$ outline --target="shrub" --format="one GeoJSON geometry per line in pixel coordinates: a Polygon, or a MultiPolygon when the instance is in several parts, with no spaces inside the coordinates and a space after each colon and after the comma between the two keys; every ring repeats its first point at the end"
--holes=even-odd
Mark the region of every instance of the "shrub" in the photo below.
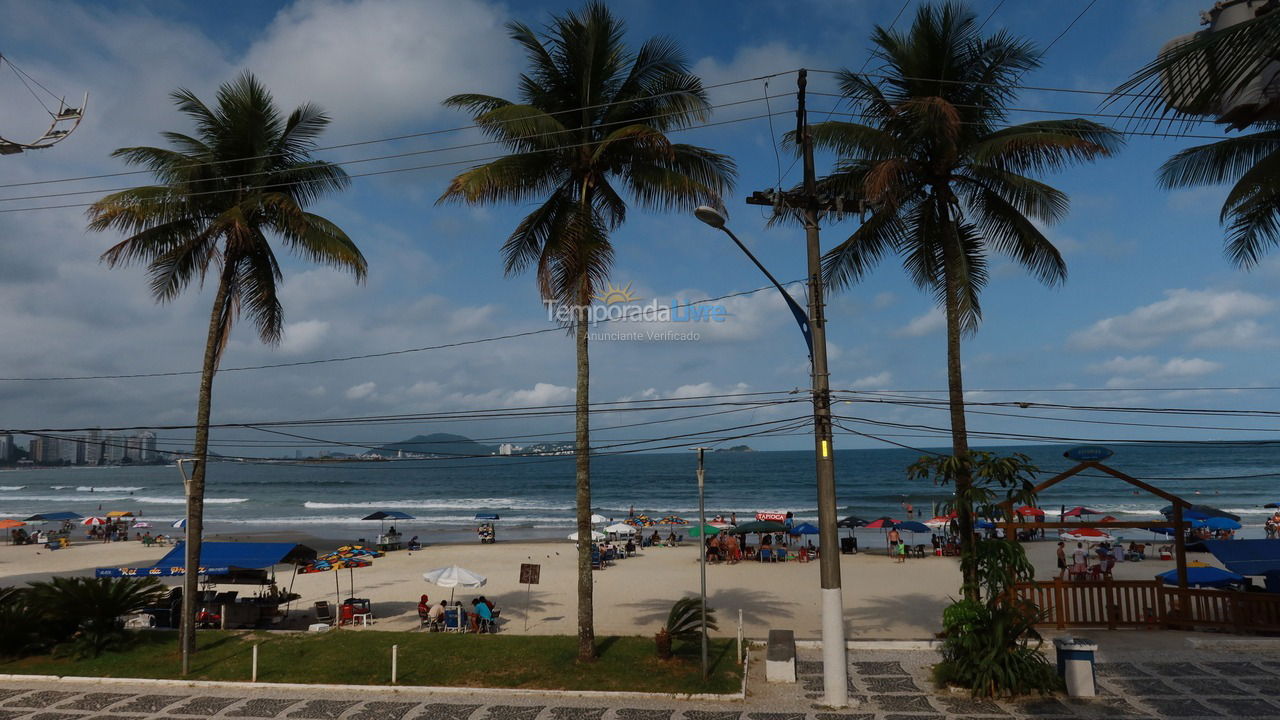
{"type": "Polygon", "coordinates": [[[168,590],[154,578],[102,578],[58,577],[46,582],[33,583],[29,592],[31,604],[41,611],[50,641],[62,645],[57,649],[79,656],[96,656],[107,650],[125,645],[132,636],[125,631],[123,617],[159,602],[168,590]]]}
{"type": "Polygon", "coordinates": [[[0,657],[17,657],[41,651],[47,647],[49,643],[44,621],[30,601],[29,591],[18,588],[0,588],[0,657]]]}
{"type": "MultiPolygon", "coordinates": [[[[696,597],[685,597],[675,602],[670,610],[666,623],[655,636],[658,656],[663,659],[671,659],[673,641],[689,642],[700,639],[702,627],[702,600],[696,597]]],[[[718,629],[712,608],[708,607],[706,611],[706,627],[708,631],[718,629]]]]}

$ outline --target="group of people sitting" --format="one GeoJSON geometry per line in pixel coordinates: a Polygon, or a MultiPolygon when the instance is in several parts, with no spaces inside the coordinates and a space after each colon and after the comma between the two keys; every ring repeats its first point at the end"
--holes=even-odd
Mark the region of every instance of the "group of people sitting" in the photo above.
{"type": "Polygon", "coordinates": [[[1065,542],[1059,541],[1057,551],[1057,562],[1060,573],[1059,577],[1077,581],[1111,579],[1116,562],[1126,560],[1140,560],[1144,557],[1145,545],[1136,545],[1131,542],[1128,550],[1120,543],[1113,544],[1108,542],[1101,543],[1091,553],[1085,549],[1083,542],[1077,542],[1076,547],[1072,552],[1069,564],[1065,542]]]}
{"type": "Polygon", "coordinates": [[[658,531],[654,530],[650,535],[646,536],[640,532],[640,541],[641,547],[653,547],[666,546],[671,547],[680,545],[683,540],[683,535],[677,535],[674,531],[670,531],[665,539],[661,537],[658,531]]]}
{"type": "Polygon", "coordinates": [[[1267,519],[1264,525],[1265,539],[1275,539],[1280,538],[1280,511],[1267,519]]]}
{"type": "Polygon", "coordinates": [[[500,613],[491,601],[482,595],[470,601],[471,611],[467,611],[460,599],[451,606],[445,599],[436,604],[430,604],[427,594],[422,594],[418,606],[418,612],[422,626],[433,632],[442,631],[488,633],[497,633],[497,621],[500,613]]]}

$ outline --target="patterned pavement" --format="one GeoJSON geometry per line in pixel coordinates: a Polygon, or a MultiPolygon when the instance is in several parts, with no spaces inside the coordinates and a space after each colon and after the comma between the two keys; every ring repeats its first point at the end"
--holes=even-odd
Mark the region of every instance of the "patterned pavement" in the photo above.
{"type": "Polygon", "coordinates": [[[860,707],[839,713],[821,709],[822,663],[803,659],[798,664],[799,683],[793,687],[753,683],[747,701],[703,702],[639,698],[591,698],[496,694],[480,689],[465,695],[433,695],[369,693],[359,697],[321,688],[311,691],[265,686],[256,689],[110,685],[23,682],[0,686],[0,720],[186,720],[192,718],[335,720],[931,720],[954,717],[969,720],[1077,720],[1168,718],[1280,718],[1280,660],[1175,662],[1163,661],[1099,662],[1097,672],[1101,695],[1097,699],[1043,698],[1013,702],[970,699],[967,695],[934,691],[928,679],[928,666],[937,656],[924,652],[861,652],[850,666],[850,690],[860,707]]]}

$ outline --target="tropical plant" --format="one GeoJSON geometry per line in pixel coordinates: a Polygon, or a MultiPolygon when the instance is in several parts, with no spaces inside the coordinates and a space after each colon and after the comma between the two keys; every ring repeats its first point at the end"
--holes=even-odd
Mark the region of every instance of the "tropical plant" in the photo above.
{"type": "MultiPolygon", "coordinates": [[[[151,291],[158,303],[174,300],[195,281],[202,286],[210,270],[217,278],[202,363],[193,454],[196,462],[187,489],[186,567],[198,567],[201,545],[212,382],[235,320],[246,310],[263,343],[278,344],[285,324],[276,286],[283,276],[270,238],[305,259],[352,272],[360,282],[365,278],[367,263],[353,241],[336,224],[304,209],[320,197],[346,187],[350,180],[341,168],[308,156],[330,119],[315,105],[305,104],[283,117],[266,88],[247,71],[218,89],[216,106],[208,106],[189,90],[181,89],[171,95],[179,110],[195,123],[197,135],[163,132],[171,147],[129,147],[116,150],[112,155],[151,171],[159,184],[125,190],[102,198],[88,209],[90,230],[122,232],[128,236],[101,255],[108,266],[147,264],[151,291]]],[[[184,576],[182,643],[184,660],[195,650],[194,619],[197,572],[184,576]]]]}
{"type": "Polygon", "coordinates": [[[46,624],[31,602],[29,591],[21,588],[6,587],[0,589],[0,657],[16,657],[39,651],[47,647],[49,643],[46,624]]]}
{"type": "Polygon", "coordinates": [[[511,38],[524,49],[530,65],[520,78],[518,102],[481,94],[459,94],[446,99],[445,105],[470,112],[478,128],[512,153],[455,176],[438,202],[458,201],[470,204],[537,203],[537,207],[520,221],[501,249],[507,275],[534,270],[542,298],[562,311],[556,316],[573,330],[576,352],[575,468],[578,544],[578,622],[579,660],[595,658],[591,568],[588,307],[608,276],[613,257],[611,234],[625,221],[629,200],[651,210],[681,210],[714,201],[731,184],[735,165],[727,157],[696,146],[671,142],[666,134],[707,118],[711,109],[700,80],[689,72],[685,58],[674,41],[659,37],[649,39],[633,52],[624,44],[625,25],[601,2],[589,2],[581,10],[554,17],[541,35],[519,21],[507,24],[511,38]]]}
{"type": "Polygon", "coordinates": [[[1021,544],[1004,540],[984,540],[976,543],[976,563],[981,580],[979,596],[957,600],[943,611],[942,661],[934,669],[935,680],[941,684],[968,688],[975,697],[1048,693],[1061,689],[1062,681],[1041,650],[1043,639],[1034,627],[1045,615],[1032,600],[1018,597],[1011,592],[1013,584],[1031,579],[1035,572],[1021,544]]]}
{"type": "Polygon", "coordinates": [[[56,577],[48,581],[32,583],[29,593],[31,606],[39,609],[39,613],[46,618],[55,642],[66,643],[61,648],[77,656],[95,656],[126,643],[131,637],[124,629],[124,616],[158,603],[169,590],[154,578],[102,578],[56,577]]]}
{"type": "MultiPolygon", "coordinates": [[[[853,234],[823,256],[824,276],[837,289],[861,281],[884,256],[897,253],[913,283],[934,294],[946,317],[946,356],[953,455],[962,460],[968,453],[961,364],[961,336],[976,332],[981,318],[979,296],[987,281],[988,254],[1006,255],[1049,286],[1065,281],[1065,261],[1035,223],[1053,223],[1067,215],[1067,195],[1028,176],[1109,155],[1121,144],[1120,136],[1106,127],[1083,119],[1049,120],[1009,126],[1007,120],[1019,77],[1040,64],[1033,46],[1002,31],[983,37],[974,15],[957,3],[920,6],[910,29],[904,33],[877,27],[872,36],[874,58],[884,66],[877,78],[846,70],[837,76],[844,97],[862,122],[827,121],[810,128],[814,144],[837,155],[834,171],[820,182],[822,189],[870,207],[874,212],[853,234]]],[[[972,510],[963,502],[956,503],[962,546],[972,544],[972,510]]],[[[972,481],[962,461],[954,478],[958,499],[964,496],[972,481]]],[[[961,557],[966,586],[971,586],[976,572],[971,548],[961,557]]]]}
{"type": "MultiPolygon", "coordinates": [[[[669,612],[666,622],[654,637],[658,656],[663,659],[671,659],[673,641],[690,642],[700,639],[703,625],[703,616],[702,599],[689,596],[676,601],[669,612]]],[[[718,630],[713,609],[707,606],[705,615],[707,631],[718,630]]]]}

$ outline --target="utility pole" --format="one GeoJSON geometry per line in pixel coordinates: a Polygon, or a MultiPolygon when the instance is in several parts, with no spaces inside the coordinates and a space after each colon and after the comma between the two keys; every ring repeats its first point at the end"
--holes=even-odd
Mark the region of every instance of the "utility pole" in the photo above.
{"type": "Polygon", "coordinates": [[[836,508],[834,453],[824,309],[824,285],[822,277],[818,219],[820,211],[844,212],[843,198],[821,198],[817,190],[812,141],[807,122],[806,97],[807,71],[801,68],[798,72],[797,128],[796,133],[802,152],[803,164],[803,184],[800,192],[756,193],[747,200],[748,204],[782,207],[802,210],[805,229],[809,295],[808,317],[812,336],[811,383],[813,402],[818,512],[824,678],[824,705],[835,708],[848,707],[847,663],[836,508]]]}
{"type": "Polygon", "coordinates": [[[707,611],[706,602],[707,589],[706,584],[706,530],[704,497],[705,493],[704,457],[705,447],[695,448],[697,455],[697,470],[699,529],[698,537],[700,545],[701,650],[702,677],[705,682],[708,678],[709,674],[707,624],[706,615],[707,611]]]}

